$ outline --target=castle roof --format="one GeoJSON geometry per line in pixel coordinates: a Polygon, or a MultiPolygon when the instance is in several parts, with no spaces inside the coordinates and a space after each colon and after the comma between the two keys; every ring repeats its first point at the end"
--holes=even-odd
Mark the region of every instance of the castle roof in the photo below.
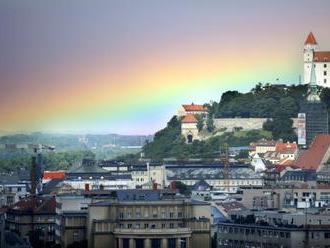
{"type": "Polygon", "coordinates": [[[202,105],[191,103],[193,104],[183,104],[182,107],[183,107],[185,111],[205,111],[208,109],[202,105]]]}
{"type": "Polygon", "coordinates": [[[316,62],[330,62],[330,51],[315,51],[313,55],[313,61],[316,62]]]}
{"type": "Polygon", "coordinates": [[[306,45],[309,44],[316,45],[317,43],[315,38],[312,32],[311,31],[308,35],[306,40],[304,44],[306,45]]]}
{"type": "Polygon", "coordinates": [[[188,114],[182,119],[182,123],[196,123],[197,121],[196,117],[192,114],[188,114]]]}

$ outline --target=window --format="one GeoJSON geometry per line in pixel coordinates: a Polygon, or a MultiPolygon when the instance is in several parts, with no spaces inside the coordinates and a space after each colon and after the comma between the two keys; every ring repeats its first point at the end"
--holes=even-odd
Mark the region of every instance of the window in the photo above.
{"type": "Polygon", "coordinates": [[[75,231],[74,233],[73,231],[73,240],[75,241],[79,241],[79,232],[75,231]]]}
{"type": "Polygon", "coordinates": [[[324,71],[324,76],[327,76],[327,71],[324,71]]]}
{"type": "Polygon", "coordinates": [[[130,229],[132,228],[132,224],[127,224],[127,228],[130,229]]]}
{"type": "Polygon", "coordinates": [[[119,213],[119,218],[122,219],[124,218],[124,213],[122,212],[119,213]]]}
{"type": "Polygon", "coordinates": [[[149,224],[147,222],[145,225],[144,223],[144,228],[147,229],[149,228],[149,224]]]}
{"type": "Polygon", "coordinates": [[[170,212],[170,218],[174,218],[174,213],[172,212],[170,212]]]}
{"type": "Polygon", "coordinates": [[[156,228],[156,224],[152,224],[151,227],[151,229],[155,229],[156,228]]]}
{"type": "Polygon", "coordinates": [[[161,226],[163,229],[166,228],[166,224],[164,223],[163,222],[161,226]]]}
{"type": "Polygon", "coordinates": [[[324,64],[324,68],[327,68],[327,64],[324,64]]]}
{"type": "Polygon", "coordinates": [[[326,239],[330,239],[330,232],[326,232],[325,234],[324,232],[324,238],[326,239]]]}
{"type": "Polygon", "coordinates": [[[170,223],[169,226],[170,228],[174,228],[174,223],[170,223]]]}
{"type": "Polygon", "coordinates": [[[182,212],[178,212],[178,217],[181,218],[182,218],[183,215],[182,212]]]}
{"type": "Polygon", "coordinates": [[[327,79],[324,79],[324,83],[327,83],[327,79]]]}

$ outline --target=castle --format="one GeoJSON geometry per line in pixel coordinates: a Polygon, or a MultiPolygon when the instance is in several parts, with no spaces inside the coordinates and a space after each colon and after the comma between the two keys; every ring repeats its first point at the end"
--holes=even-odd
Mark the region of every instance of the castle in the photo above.
{"type": "Polygon", "coordinates": [[[311,68],[313,63],[315,70],[316,81],[317,85],[324,87],[330,87],[330,73],[329,69],[330,65],[330,51],[319,51],[319,47],[317,42],[312,32],[310,32],[304,44],[304,83],[307,84],[309,83],[311,76],[311,68]]]}

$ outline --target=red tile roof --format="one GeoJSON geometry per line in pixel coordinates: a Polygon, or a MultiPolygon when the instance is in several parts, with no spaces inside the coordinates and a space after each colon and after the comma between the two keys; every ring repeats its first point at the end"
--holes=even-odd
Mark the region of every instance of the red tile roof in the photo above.
{"type": "Polygon", "coordinates": [[[308,44],[316,45],[317,43],[315,38],[312,32],[310,32],[307,37],[306,42],[305,40],[305,45],[308,44]]]}
{"type": "Polygon", "coordinates": [[[53,197],[43,198],[45,197],[30,197],[22,199],[18,202],[12,207],[8,210],[16,212],[17,211],[26,213],[41,214],[55,214],[56,202],[55,198],[53,197]]]}
{"type": "Polygon", "coordinates": [[[188,114],[182,119],[182,123],[196,123],[197,121],[196,117],[192,114],[188,114]]]}
{"type": "Polygon", "coordinates": [[[64,179],[65,177],[65,172],[61,171],[44,171],[43,175],[43,179],[64,179]]]}
{"type": "Polygon", "coordinates": [[[279,152],[291,151],[295,151],[297,148],[297,144],[295,143],[277,143],[276,146],[276,151],[279,152]]]}
{"type": "Polygon", "coordinates": [[[200,105],[192,103],[192,104],[187,105],[187,104],[182,105],[186,112],[187,111],[205,111],[208,109],[202,105],[200,105]]]}
{"type": "Polygon", "coordinates": [[[330,135],[326,134],[318,134],[313,141],[309,149],[300,153],[296,161],[295,165],[300,168],[307,169],[313,169],[317,170],[321,164],[322,160],[323,160],[326,153],[330,146],[330,135]]]}
{"type": "Polygon", "coordinates": [[[315,51],[313,57],[313,61],[316,62],[329,62],[330,60],[330,51],[315,51]]]}

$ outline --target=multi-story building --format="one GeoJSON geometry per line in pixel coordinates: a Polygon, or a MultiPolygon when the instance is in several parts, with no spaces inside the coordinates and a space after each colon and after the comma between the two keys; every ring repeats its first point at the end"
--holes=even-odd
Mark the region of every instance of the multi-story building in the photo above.
{"type": "Polygon", "coordinates": [[[130,173],[125,172],[119,173],[113,173],[100,167],[95,160],[90,160],[84,159],[80,167],[73,168],[65,174],[65,178],[64,183],[71,185],[75,189],[83,189],[87,187],[91,189],[97,189],[101,188],[108,189],[122,189],[133,188],[133,182],[130,173]]]}
{"type": "Polygon", "coordinates": [[[305,84],[309,83],[311,76],[312,67],[315,67],[316,81],[317,85],[324,87],[330,87],[330,51],[319,51],[319,47],[317,42],[312,32],[310,32],[305,42],[304,47],[304,80],[305,84]]]}
{"type": "Polygon", "coordinates": [[[55,215],[56,217],[55,208],[56,202],[54,197],[38,197],[34,196],[34,197],[25,198],[21,200],[8,209],[6,213],[6,226],[9,231],[12,231],[17,233],[23,238],[29,239],[32,245],[36,247],[43,247],[40,245],[54,244],[55,240],[55,215]]]}
{"type": "Polygon", "coordinates": [[[247,211],[235,211],[231,213],[230,221],[222,222],[218,223],[217,247],[267,247],[288,248],[295,247],[299,248],[308,247],[329,247],[330,235],[330,227],[328,218],[329,214],[322,215],[318,214],[293,213],[289,213],[273,211],[259,211],[255,212],[247,211]]]}
{"type": "Polygon", "coordinates": [[[104,247],[129,248],[133,247],[138,248],[149,248],[154,247],[163,248],[168,247],[172,248],[179,247],[185,248],[210,247],[210,220],[211,216],[210,205],[207,203],[176,196],[174,192],[155,190],[120,190],[115,192],[112,199],[97,202],[89,205],[88,214],[88,235],[89,247],[99,248],[104,247]]]}
{"type": "Polygon", "coordinates": [[[87,228],[86,228],[88,213],[88,204],[91,203],[91,198],[90,198],[78,193],[71,194],[61,194],[56,196],[56,227],[55,231],[56,239],[56,243],[61,245],[61,247],[67,247],[74,244],[79,245],[80,248],[87,247],[87,228]]]}
{"type": "Polygon", "coordinates": [[[236,192],[238,188],[243,186],[256,187],[263,187],[263,179],[260,174],[255,172],[251,166],[243,164],[230,164],[227,170],[228,170],[227,177],[225,177],[226,169],[223,164],[217,163],[210,164],[200,164],[196,163],[192,164],[179,164],[169,163],[165,164],[167,176],[166,175],[167,185],[173,181],[180,181],[185,184],[191,186],[195,184],[200,180],[204,180],[211,186],[216,189],[222,190],[230,192],[236,192]]]}
{"type": "Polygon", "coordinates": [[[307,208],[311,207],[316,208],[321,208],[326,207],[330,205],[330,188],[286,188],[275,188],[252,189],[243,189],[242,200],[243,205],[250,209],[271,208],[275,208],[279,209],[286,208],[307,208]]]}

